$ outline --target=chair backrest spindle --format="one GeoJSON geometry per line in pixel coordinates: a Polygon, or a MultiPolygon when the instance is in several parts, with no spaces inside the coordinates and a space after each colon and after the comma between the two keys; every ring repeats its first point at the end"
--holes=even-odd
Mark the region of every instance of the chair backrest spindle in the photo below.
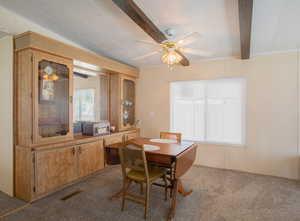
{"type": "Polygon", "coordinates": [[[160,138],[163,139],[168,139],[175,140],[178,142],[176,143],[181,143],[181,133],[164,132],[160,132],[160,138]]]}

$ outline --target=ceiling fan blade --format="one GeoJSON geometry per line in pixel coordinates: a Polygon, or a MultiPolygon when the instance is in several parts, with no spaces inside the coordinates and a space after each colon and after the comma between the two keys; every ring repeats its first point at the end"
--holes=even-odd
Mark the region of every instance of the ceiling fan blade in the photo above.
{"type": "Polygon", "coordinates": [[[133,58],[133,60],[140,60],[145,58],[159,53],[163,51],[162,50],[161,48],[160,50],[158,50],[148,53],[144,55],[133,58]]]}
{"type": "Polygon", "coordinates": [[[192,55],[197,55],[201,56],[206,57],[212,56],[212,53],[208,51],[198,49],[186,48],[180,48],[179,50],[183,53],[194,54],[192,55]]]}
{"type": "Polygon", "coordinates": [[[144,40],[137,40],[138,44],[139,43],[150,45],[156,47],[157,48],[159,48],[163,45],[161,44],[157,44],[159,43],[144,40]]]}
{"type": "Polygon", "coordinates": [[[180,46],[184,46],[192,43],[200,38],[202,36],[197,32],[195,32],[187,35],[182,39],[177,41],[177,42],[180,46]]]}
{"type": "Polygon", "coordinates": [[[180,62],[181,65],[185,66],[189,66],[190,64],[189,60],[182,54],[180,50],[175,50],[182,58],[182,60],[180,62]]]}
{"type": "Polygon", "coordinates": [[[149,35],[157,42],[160,43],[163,41],[167,40],[167,38],[159,29],[145,14],[135,3],[133,0],[111,0],[124,12],[138,25],[149,35]]]}

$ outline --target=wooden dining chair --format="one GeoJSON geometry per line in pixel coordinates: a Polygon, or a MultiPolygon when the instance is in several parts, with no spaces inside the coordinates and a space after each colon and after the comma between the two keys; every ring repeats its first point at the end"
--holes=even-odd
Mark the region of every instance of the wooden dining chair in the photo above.
{"type": "Polygon", "coordinates": [[[144,217],[146,220],[149,204],[150,192],[150,188],[153,183],[157,180],[161,178],[164,180],[165,196],[165,200],[167,199],[168,185],[166,175],[166,169],[164,168],[153,166],[149,166],[146,159],[146,155],[144,149],[144,147],[133,143],[129,141],[127,141],[119,151],[123,177],[123,188],[122,209],[123,212],[125,205],[125,199],[137,203],[142,204],[145,208],[144,213],[144,217]],[[140,183],[143,185],[145,182],[146,186],[146,192],[144,197],[137,196],[128,192],[129,187],[132,181],[140,183]]]}
{"type": "Polygon", "coordinates": [[[181,133],[165,132],[160,132],[160,138],[163,139],[167,139],[176,140],[178,144],[179,143],[181,142],[181,133]]]}

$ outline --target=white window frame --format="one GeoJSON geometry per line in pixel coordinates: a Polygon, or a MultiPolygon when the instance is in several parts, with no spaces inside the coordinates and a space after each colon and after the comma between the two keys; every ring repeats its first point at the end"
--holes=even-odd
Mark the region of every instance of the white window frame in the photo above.
{"type": "Polygon", "coordinates": [[[246,144],[246,98],[247,86],[247,82],[246,78],[242,77],[238,77],[236,78],[222,78],[203,80],[182,81],[173,81],[169,83],[170,111],[170,131],[177,132],[174,130],[173,111],[174,99],[172,95],[172,85],[173,83],[184,82],[194,82],[201,81],[201,82],[218,80],[239,79],[244,80],[243,84],[241,104],[242,110],[242,117],[241,122],[242,120],[241,130],[242,128],[241,135],[241,143],[225,142],[210,141],[206,141],[207,137],[207,106],[208,108],[207,102],[207,98],[205,95],[204,102],[205,107],[204,112],[205,129],[204,136],[204,140],[192,139],[183,139],[186,141],[191,141],[196,142],[202,144],[209,144],[222,145],[231,146],[244,147],[246,144]]]}

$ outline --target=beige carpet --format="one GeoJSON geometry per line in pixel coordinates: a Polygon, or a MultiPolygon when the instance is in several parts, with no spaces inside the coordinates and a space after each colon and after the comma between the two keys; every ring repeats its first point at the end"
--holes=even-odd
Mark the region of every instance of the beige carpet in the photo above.
{"type": "MultiPolygon", "coordinates": [[[[180,221],[253,221],[257,220],[262,221],[300,221],[300,182],[278,178],[224,170],[201,167],[193,167],[184,177],[183,181],[185,185],[195,190],[189,197],[179,197],[177,205],[177,211],[175,220],[180,221]]],[[[121,200],[111,201],[107,198],[118,191],[121,185],[121,175],[119,167],[106,168],[104,171],[82,182],[34,203],[25,209],[3,219],[3,221],[100,221],[108,221],[121,220],[128,221],[143,220],[143,208],[139,205],[128,202],[124,212],[120,211],[121,200]],[[77,190],[81,190],[82,192],[63,202],[61,198],[77,190]]],[[[153,186],[151,193],[151,207],[148,220],[158,221],[165,220],[168,213],[169,202],[164,202],[163,189],[153,186]]],[[[138,186],[132,185],[132,191],[138,190],[138,186]]],[[[3,200],[0,194],[0,201],[3,205],[3,200]]]]}

